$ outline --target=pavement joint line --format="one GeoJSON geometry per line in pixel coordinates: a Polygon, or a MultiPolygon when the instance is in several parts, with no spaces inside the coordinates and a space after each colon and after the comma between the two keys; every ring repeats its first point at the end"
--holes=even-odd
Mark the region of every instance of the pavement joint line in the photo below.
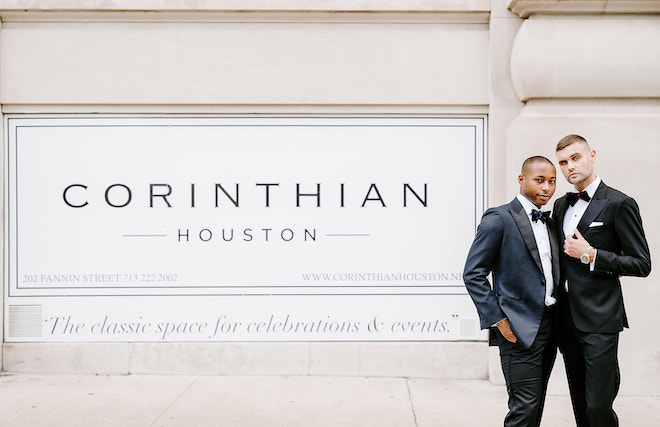
{"type": "Polygon", "coordinates": [[[155,426],[162,417],[172,408],[175,403],[181,399],[183,395],[185,395],[188,390],[197,382],[197,377],[194,377],[186,387],[179,393],[177,397],[173,399],[171,403],[158,415],[150,425],[150,427],[155,426]]]}

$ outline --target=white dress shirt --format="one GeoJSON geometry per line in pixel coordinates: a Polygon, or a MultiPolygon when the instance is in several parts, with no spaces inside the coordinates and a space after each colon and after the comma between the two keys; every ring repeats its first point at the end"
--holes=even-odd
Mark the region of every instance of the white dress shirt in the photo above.
{"type": "MultiPolygon", "coordinates": [[[[574,206],[568,205],[564,218],[563,225],[563,233],[567,238],[573,235],[581,219],[590,203],[582,199],[578,199],[574,206]]],[[[583,190],[590,196],[590,200],[593,198],[596,191],[602,180],[596,175],[596,179],[583,190]]],[[[595,259],[597,254],[597,250],[593,260],[590,264],[591,271],[594,271],[595,259]]],[[[568,281],[565,282],[566,291],[568,291],[568,281]]],[[[573,192],[578,192],[578,190],[574,188],[573,192]]]]}
{"type": "Polygon", "coordinates": [[[545,299],[545,305],[550,306],[556,304],[556,299],[552,296],[554,284],[552,272],[552,255],[549,234],[546,224],[540,220],[536,222],[532,221],[532,210],[537,208],[535,204],[521,194],[517,194],[517,198],[522,205],[529,219],[533,231],[540,257],[546,286],[545,299]]]}

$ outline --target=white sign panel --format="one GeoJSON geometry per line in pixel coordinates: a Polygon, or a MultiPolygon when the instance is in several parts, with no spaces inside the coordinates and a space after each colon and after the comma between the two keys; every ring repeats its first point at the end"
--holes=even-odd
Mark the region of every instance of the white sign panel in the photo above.
{"type": "Polygon", "coordinates": [[[476,313],[464,287],[460,273],[485,201],[485,118],[378,118],[102,116],[14,116],[6,117],[5,232],[5,341],[176,341],[455,340],[480,338],[476,313]]]}

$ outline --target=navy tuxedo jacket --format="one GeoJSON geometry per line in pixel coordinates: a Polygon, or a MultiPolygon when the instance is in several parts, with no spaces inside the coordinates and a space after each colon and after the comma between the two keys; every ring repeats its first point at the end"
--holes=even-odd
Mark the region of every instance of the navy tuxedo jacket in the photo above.
{"type": "MultiPolygon", "coordinates": [[[[577,227],[584,237],[597,251],[593,273],[588,264],[582,264],[579,259],[569,257],[562,252],[560,286],[568,279],[568,294],[563,297],[568,299],[575,326],[583,332],[606,333],[616,333],[628,326],[620,283],[619,276],[648,276],[651,270],[651,263],[649,249],[644,233],[638,206],[635,200],[601,182],[596,191],[577,227]]],[[[559,242],[564,243],[563,223],[568,204],[564,195],[555,202],[553,211],[559,242]]]]}
{"type": "MultiPolygon", "coordinates": [[[[483,216],[467,258],[463,275],[465,285],[479,313],[481,328],[485,329],[505,318],[509,319],[512,330],[523,348],[529,348],[535,340],[544,310],[546,283],[536,242],[528,215],[518,200],[514,199],[511,203],[487,210],[483,216]],[[492,286],[487,277],[492,271],[493,281],[492,286]]],[[[559,246],[553,224],[549,221],[548,226],[553,262],[553,287],[557,286],[560,274],[559,269],[559,246]]]]}

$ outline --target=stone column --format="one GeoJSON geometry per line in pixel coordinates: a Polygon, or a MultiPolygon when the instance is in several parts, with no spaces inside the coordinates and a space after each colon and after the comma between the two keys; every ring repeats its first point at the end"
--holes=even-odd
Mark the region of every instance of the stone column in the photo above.
{"type": "MultiPolygon", "coordinates": [[[[526,19],[522,24],[514,42],[511,58],[511,72],[516,94],[525,104],[518,117],[507,127],[507,172],[514,173],[524,158],[534,154],[544,155],[556,162],[554,150],[557,141],[567,134],[576,133],[585,137],[597,152],[596,171],[605,182],[635,198],[640,207],[653,258],[659,249],[660,229],[657,219],[660,214],[660,201],[652,188],[660,179],[660,77],[660,1],[572,1],[514,0],[509,3],[509,10],[526,19]]],[[[660,342],[657,338],[657,326],[660,322],[660,295],[657,272],[645,279],[622,278],[623,290],[631,329],[622,332],[619,352],[622,377],[621,395],[657,394],[660,390],[660,367],[657,356],[660,352],[660,342]]],[[[558,179],[557,197],[571,188],[561,175],[558,179]]],[[[562,373],[556,384],[566,383],[562,373]]]]}

